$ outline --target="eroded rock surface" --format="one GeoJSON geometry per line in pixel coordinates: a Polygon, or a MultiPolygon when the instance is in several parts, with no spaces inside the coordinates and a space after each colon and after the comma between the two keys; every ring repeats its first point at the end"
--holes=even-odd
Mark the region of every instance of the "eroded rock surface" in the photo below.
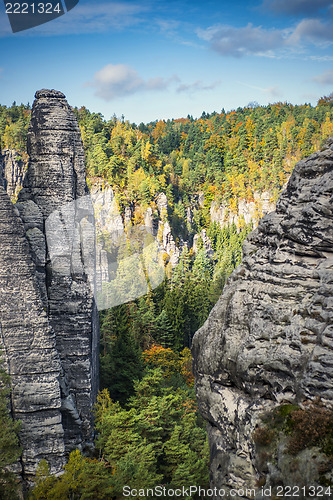
{"type": "MultiPolygon", "coordinates": [[[[262,413],[283,403],[299,403],[319,397],[328,404],[333,400],[332,376],[333,372],[333,142],[331,138],[323,150],[298,163],[277,204],[276,211],[265,216],[244,244],[243,263],[233,272],[221,297],[206,322],[193,338],[193,353],[197,395],[201,412],[207,421],[211,453],[211,486],[224,489],[257,487],[261,476],[257,463],[253,434],[262,413]]],[[[269,465],[265,484],[274,484],[274,476],[282,485],[296,479],[290,472],[288,477],[283,472],[283,453],[280,462],[269,465]]],[[[300,481],[306,481],[304,473],[300,481]]]]}
{"type": "Polygon", "coordinates": [[[82,239],[82,224],[91,226],[91,242],[89,251],[94,254],[94,232],[92,216],[93,212],[92,205],[86,211],[81,208],[79,200],[84,197],[89,201],[85,173],[84,154],[79,125],[62,92],[44,89],[36,92],[28,135],[28,144],[29,164],[23,187],[19,195],[17,206],[20,212],[27,231],[27,235],[37,270],[42,296],[47,302],[48,317],[56,336],[56,343],[64,375],[61,380],[63,421],[66,446],[70,448],[90,442],[92,438],[91,412],[97,394],[98,370],[98,355],[97,351],[98,335],[97,313],[92,291],[87,278],[88,273],[86,268],[88,260],[83,258],[85,251],[83,246],[87,241],[87,235],[82,239]],[[54,229],[54,240],[60,235],[70,233],[67,254],[62,253],[57,262],[51,260],[46,246],[51,244],[46,238],[51,236],[54,229]],[[70,229],[65,226],[62,234],[57,226],[64,223],[65,213],[70,219],[70,229]]]}
{"type": "Polygon", "coordinates": [[[0,165],[1,175],[4,181],[3,185],[8,194],[12,201],[16,200],[19,192],[22,188],[24,176],[26,171],[26,163],[22,159],[20,155],[14,150],[8,149],[4,149],[0,155],[0,165]]]}
{"type": "Polygon", "coordinates": [[[200,234],[196,234],[194,237],[193,242],[193,252],[196,253],[198,252],[198,241],[201,236],[201,238],[203,247],[206,253],[206,254],[209,258],[213,258],[214,252],[212,248],[212,244],[210,239],[207,235],[207,233],[206,229],[202,229],[200,234]]]}
{"type": "Polygon", "coordinates": [[[218,206],[215,201],[212,204],[210,210],[210,215],[211,221],[219,223],[221,227],[233,224],[234,223],[238,227],[244,224],[249,224],[251,223],[256,227],[260,218],[269,213],[275,210],[275,204],[270,193],[266,191],[261,193],[254,191],[254,200],[249,202],[243,199],[239,200],[237,205],[236,212],[233,212],[228,204],[224,203],[218,206]]]}
{"type": "Polygon", "coordinates": [[[59,356],[56,347],[55,336],[50,326],[41,298],[35,272],[35,266],[32,260],[22,221],[4,189],[0,186],[0,232],[1,236],[0,267],[0,288],[1,292],[0,309],[0,343],[7,369],[11,376],[12,391],[11,402],[13,416],[22,422],[20,437],[23,453],[22,461],[25,476],[33,475],[37,464],[43,458],[48,461],[52,472],[59,472],[65,463],[64,446],[64,435],[61,412],[61,395],[59,379],[61,368],[59,356]]]}
{"type": "Polygon", "coordinates": [[[92,411],[97,395],[98,383],[98,315],[94,300],[94,284],[88,276],[94,276],[95,254],[95,239],[93,209],[86,185],[83,148],[78,123],[63,94],[58,91],[42,89],[35,96],[28,135],[29,166],[16,205],[12,206],[4,192],[1,197],[2,225],[0,251],[3,262],[0,266],[2,295],[0,324],[5,357],[12,378],[14,415],[23,416],[22,441],[24,450],[23,467],[25,475],[32,474],[42,457],[50,462],[53,472],[60,472],[66,453],[75,447],[84,448],[91,445],[93,436],[92,411]],[[7,242],[7,234],[12,236],[7,242]]]}

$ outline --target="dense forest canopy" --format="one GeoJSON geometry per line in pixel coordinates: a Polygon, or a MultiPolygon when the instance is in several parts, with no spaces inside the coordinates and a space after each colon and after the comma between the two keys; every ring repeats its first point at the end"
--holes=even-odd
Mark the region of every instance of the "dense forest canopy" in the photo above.
{"type": "MultiPolygon", "coordinates": [[[[161,120],[138,126],[115,116],[106,121],[100,113],[92,113],[84,107],[74,109],[80,125],[86,155],[87,175],[92,178],[96,176],[106,178],[117,192],[120,208],[131,203],[144,206],[153,202],[159,192],[166,192],[169,202],[177,214],[181,209],[177,205],[180,199],[184,207],[189,205],[191,197],[200,191],[204,191],[206,204],[215,199],[219,201],[226,200],[233,206],[240,196],[250,200],[256,191],[269,190],[276,198],[297,161],[318,149],[333,131],[333,96],[320,98],[316,107],[307,104],[295,105],[279,102],[262,107],[253,102],[246,107],[226,112],[203,113],[197,120],[192,117],[168,120],[161,120]]],[[[26,154],[26,140],[31,106],[13,103],[12,107],[0,106],[0,133],[2,149],[8,147],[26,154]]],[[[140,210],[136,216],[140,219],[140,210]]]]}

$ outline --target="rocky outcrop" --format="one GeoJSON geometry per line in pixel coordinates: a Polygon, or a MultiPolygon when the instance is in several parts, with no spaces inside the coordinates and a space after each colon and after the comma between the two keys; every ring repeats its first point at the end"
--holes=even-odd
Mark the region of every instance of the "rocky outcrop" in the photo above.
{"type": "MultiPolygon", "coordinates": [[[[113,190],[108,184],[99,182],[91,187],[91,199],[94,206],[96,234],[96,288],[97,292],[101,292],[102,288],[102,283],[107,283],[110,281],[112,272],[111,269],[117,261],[117,255],[118,249],[125,235],[125,230],[121,215],[120,215],[113,190]]],[[[127,225],[130,225],[130,216],[127,220],[127,225]]]]}
{"type": "MultiPolygon", "coordinates": [[[[164,193],[160,193],[157,198],[156,203],[158,210],[159,219],[156,233],[158,241],[161,247],[166,254],[168,254],[171,267],[175,267],[179,261],[180,251],[174,239],[168,219],[168,202],[167,197],[164,193]]],[[[155,234],[155,225],[153,220],[151,208],[149,213],[148,210],[145,217],[145,225],[155,234]]]]}
{"type": "Polygon", "coordinates": [[[178,264],[179,260],[180,251],[176,244],[174,240],[169,222],[166,220],[163,222],[159,221],[158,232],[158,239],[160,244],[164,251],[168,254],[171,267],[175,267],[178,264]]]}
{"type": "MultiPolygon", "coordinates": [[[[318,474],[305,473],[307,459],[315,453],[297,457],[297,467],[290,468],[291,459],[280,442],[274,460],[261,467],[254,440],[255,429],[259,426],[263,414],[282,404],[297,404],[320,397],[326,406],[333,401],[332,379],[333,373],[333,191],[333,139],[322,150],[299,162],[277,204],[276,211],[266,215],[245,242],[243,262],[232,274],[222,295],[206,322],[193,338],[193,351],[196,388],[200,411],[207,421],[211,455],[211,486],[225,489],[258,487],[258,483],[268,486],[301,484],[309,485],[318,484],[318,474]]],[[[256,498],[262,498],[259,489],[256,498]]],[[[241,498],[250,498],[245,493],[241,498]]]]}
{"type": "Polygon", "coordinates": [[[254,192],[254,201],[248,201],[241,199],[239,200],[235,211],[231,210],[230,206],[226,202],[218,206],[215,201],[212,204],[210,210],[210,217],[212,222],[218,222],[221,227],[235,223],[237,227],[247,224],[253,223],[255,228],[258,224],[259,220],[265,215],[275,210],[275,204],[270,193],[266,191],[262,193],[254,192]]]}
{"type": "Polygon", "coordinates": [[[61,394],[59,378],[61,371],[60,359],[56,347],[55,336],[50,326],[41,298],[35,273],[35,266],[32,260],[22,221],[4,189],[0,186],[0,232],[1,236],[0,267],[0,287],[1,291],[0,310],[0,343],[6,366],[11,376],[12,391],[11,396],[11,407],[13,416],[22,421],[20,440],[23,451],[22,462],[25,476],[33,475],[37,464],[43,458],[49,461],[51,472],[59,472],[64,464],[64,435],[61,411],[61,394]]]}
{"type": "Polygon", "coordinates": [[[19,154],[15,150],[5,149],[0,154],[0,165],[1,175],[4,180],[4,187],[12,201],[16,201],[18,194],[22,187],[23,181],[27,166],[19,154]]]}
{"type": "Polygon", "coordinates": [[[209,258],[213,258],[214,252],[212,248],[212,244],[210,239],[207,235],[206,229],[202,229],[201,233],[200,234],[196,234],[193,239],[193,252],[197,254],[198,248],[198,242],[200,238],[201,238],[203,249],[204,249],[206,254],[209,258]]]}
{"type": "Polygon", "coordinates": [[[4,352],[13,384],[12,401],[14,414],[30,413],[22,419],[21,439],[24,445],[23,466],[25,475],[32,474],[41,458],[45,458],[51,463],[54,472],[60,472],[65,453],[74,447],[84,448],[92,444],[92,408],[97,396],[98,382],[98,315],[94,300],[93,268],[95,259],[95,240],[93,210],[86,183],[83,148],[78,123],[63,94],[53,90],[41,90],[36,93],[28,135],[29,166],[15,208],[2,195],[3,217],[3,234],[13,233],[11,240],[1,239],[1,253],[7,267],[1,265],[2,307],[0,319],[4,352]]]}
{"type": "MultiPolygon", "coordinates": [[[[234,224],[240,229],[245,226],[252,223],[255,228],[260,218],[276,209],[275,204],[270,193],[266,191],[262,193],[254,192],[253,201],[239,200],[236,208],[233,208],[226,202],[219,204],[213,201],[210,207],[210,221],[218,223],[221,228],[234,224]]],[[[151,230],[153,234],[157,236],[160,243],[168,257],[168,261],[171,267],[178,265],[180,252],[182,248],[182,237],[177,234],[176,242],[172,233],[168,216],[168,201],[165,193],[160,193],[156,200],[156,205],[158,209],[158,215],[157,220],[153,218],[153,210],[149,206],[144,216],[145,226],[151,230]]],[[[205,229],[193,236],[196,227],[195,222],[195,217],[198,213],[205,205],[204,193],[200,192],[191,197],[191,207],[187,207],[185,211],[185,217],[184,230],[186,228],[190,236],[188,237],[187,246],[193,247],[193,253],[197,252],[198,241],[201,237],[205,251],[209,258],[214,258],[214,253],[210,239],[207,236],[205,229]]]]}
{"type": "Polygon", "coordinates": [[[161,220],[163,221],[167,216],[168,212],[168,203],[167,196],[164,194],[166,193],[160,193],[157,198],[156,202],[161,220]]]}

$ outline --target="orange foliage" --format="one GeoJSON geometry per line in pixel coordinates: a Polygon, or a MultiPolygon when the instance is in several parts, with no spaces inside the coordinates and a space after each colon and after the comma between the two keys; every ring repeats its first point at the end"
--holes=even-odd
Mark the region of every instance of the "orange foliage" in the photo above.
{"type": "Polygon", "coordinates": [[[163,120],[159,120],[156,124],[155,128],[154,129],[151,133],[156,143],[158,139],[166,136],[167,135],[166,128],[166,124],[163,120]]]}
{"type": "Polygon", "coordinates": [[[169,377],[174,371],[179,372],[179,358],[177,354],[169,348],[165,348],[159,345],[153,345],[151,348],[143,352],[143,356],[145,363],[154,367],[158,367],[162,368],[164,376],[169,377]]]}
{"type": "Polygon", "coordinates": [[[189,348],[185,348],[180,352],[181,373],[183,376],[188,386],[190,387],[194,386],[194,375],[192,371],[192,357],[191,352],[189,348]]]}
{"type": "Polygon", "coordinates": [[[158,367],[162,369],[165,378],[169,378],[172,374],[177,373],[181,374],[188,386],[194,386],[194,376],[192,372],[192,358],[190,349],[186,348],[182,350],[180,354],[176,353],[172,349],[163,347],[155,344],[150,349],[143,351],[143,358],[146,365],[153,367],[158,367]]]}

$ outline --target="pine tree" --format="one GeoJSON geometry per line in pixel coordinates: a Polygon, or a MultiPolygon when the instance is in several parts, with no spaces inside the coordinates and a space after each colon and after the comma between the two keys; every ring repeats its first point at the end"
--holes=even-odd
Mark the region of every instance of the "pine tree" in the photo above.
{"type": "Polygon", "coordinates": [[[114,338],[110,343],[106,342],[105,352],[101,357],[101,387],[109,389],[111,397],[115,400],[125,404],[133,391],[134,385],[134,380],[141,377],[142,371],[142,367],[140,350],[135,343],[129,327],[129,307],[126,303],[109,311],[108,315],[113,315],[113,319],[115,327],[114,338]]]}
{"type": "Polygon", "coordinates": [[[156,338],[161,344],[164,347],[172,347],[174,344],[174,332],[171,323],[165,310],[163,309],[160,314],[156,319],[156,325],[157,329],[156,338]]]}

